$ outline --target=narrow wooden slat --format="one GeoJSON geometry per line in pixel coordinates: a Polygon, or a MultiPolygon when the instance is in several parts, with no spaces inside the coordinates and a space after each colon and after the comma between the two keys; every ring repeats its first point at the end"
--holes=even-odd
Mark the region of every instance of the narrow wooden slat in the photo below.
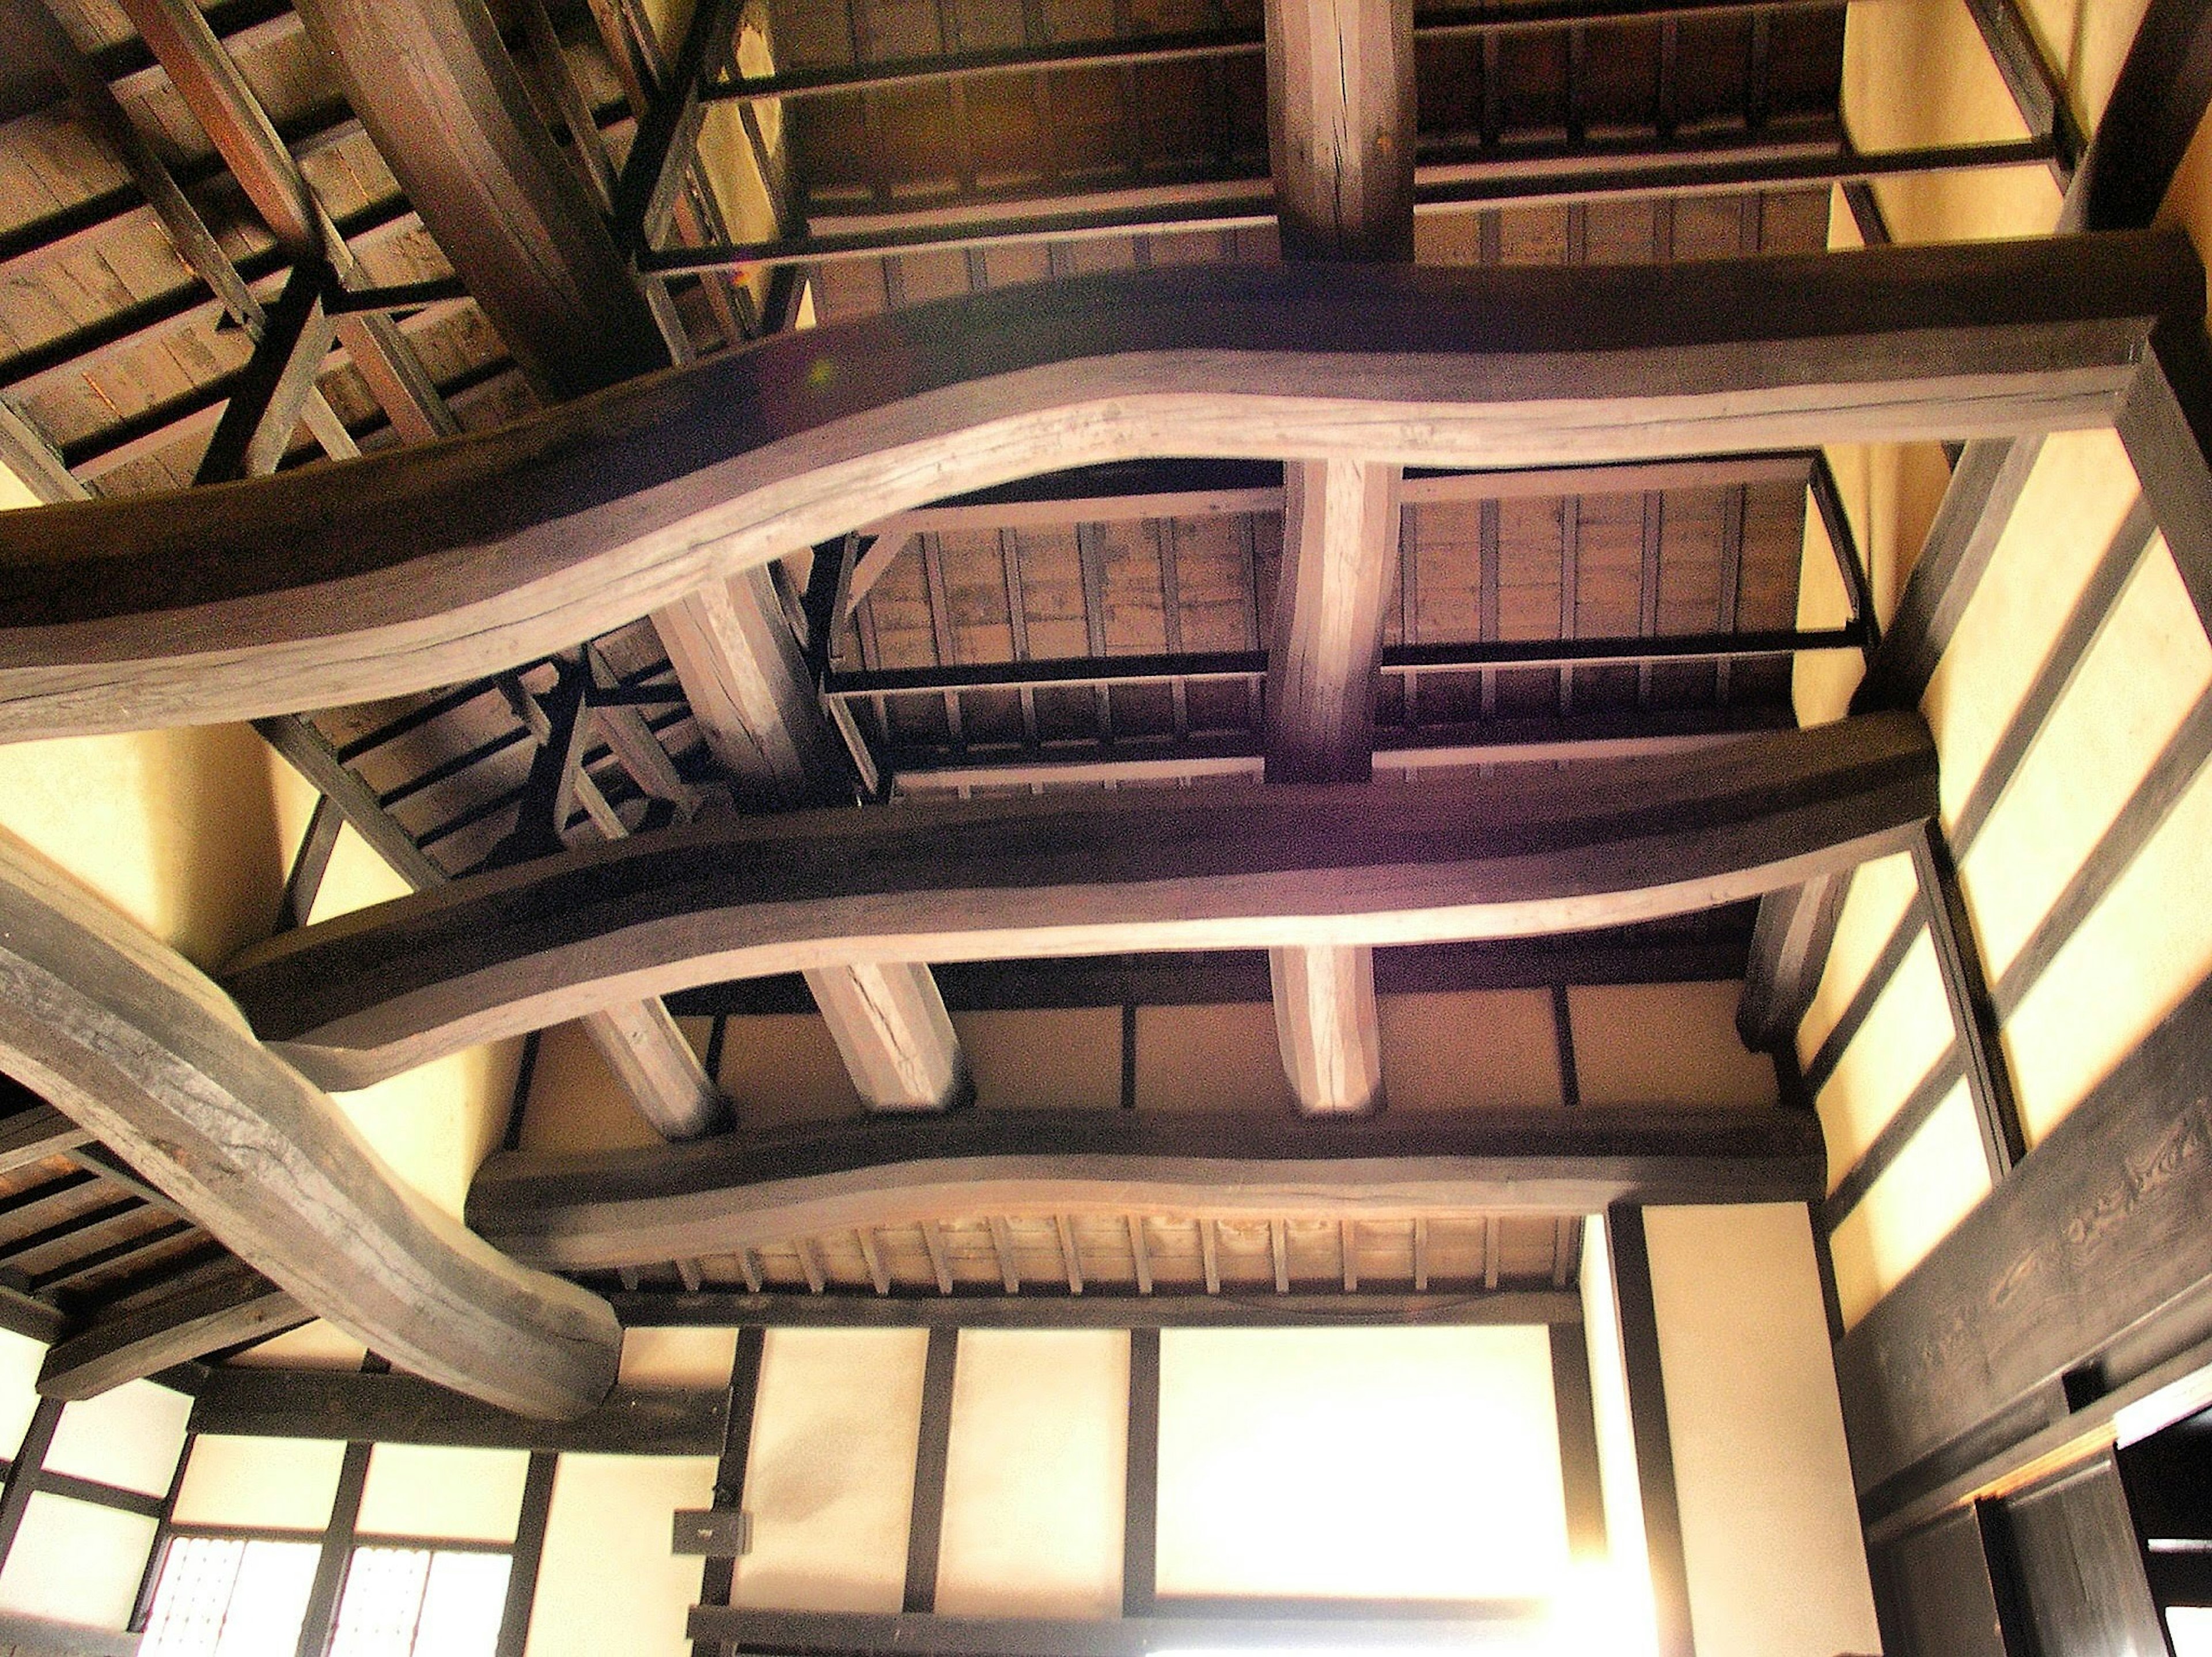
{"type": "Polygon", "coordinates": [[[1134,1328],[1129,1333],[1127,1412],[1127,1416],[1121,1616],[1125,1618],[1149,1617],[1154,1611],[1157,1593],[1161,1364],[1161,1336],[1157,1329],[1134,1328]]]}
{"type": "Polygon", "coordinates": [[[1554,1325],[1549,1337],[1551,1368],[1559,1431],[1563,1491],[1566,1506],[1568,1540],[1571,1555],[1579,1561],[1603,1558],[1607,1536],[1595,1415],[1595,1404],[1585,1331],[1577,1325],[1554,1325]]]}
{"type": "Polygon", "coordinates": [[[0,1174],[7,1174],[66,1153],[90,1142],[93,1135],[74,1120],[12,1082],[0,1082],[0,1093],[15,1107],[0,1119],[0,1174]]]}
{"type": "Polygon", "coordinates": [[[927,1613],[934,1610],[943,1525],[959,1336],[954,1328],[932,1328],[925,1357],[919,1429],[910,1507],[902,1609],[906,1613],[927,1613]]]}
{"type": "Polygon", "coordinates": [[[1466,1610],[1438,1617],[1374,1614],[1364,1617],[1294,1616],[1161,1616],[1141,1611],[1105,1621],[1034,1617],[990,1618],[694,1607],[687,1627],[692,1638],[719,1640],[739,1648],[833,1654],[895,1650],[927,1657],[1147,1657],[1181,1650],[1422,1649],[1524,1651],[1547,1616],[1547,1600],[1468,1601],[1466,1610]]]}
{"type": "Polygon", "coordinates": [[[1643,1213],[1639,1208],[1620,1205],[1607,1210],[1604,1220],[1613,1274],[1633,1441],[1660,1657],[1694,1657],[1690,1597],[1657,1319],[1643,1213]]]}

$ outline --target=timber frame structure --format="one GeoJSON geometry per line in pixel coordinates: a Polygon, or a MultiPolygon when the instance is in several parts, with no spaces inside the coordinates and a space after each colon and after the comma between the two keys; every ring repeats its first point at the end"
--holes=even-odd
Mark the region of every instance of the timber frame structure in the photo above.
{"type": "MultiPolygon", "coordinates": [[[[41,1390],[64,1400],[157,1374],[201,1392],[195,1429],[718,1453],[737,1489],[763,1327],[929,1325],[934,1409],[949,1410],[950,1326],[1159,1326],[1302,1319],[1572,1323],[1584,1218],[1602,1215],[1621,1292],[1655,1569],[1680,1578],[1642,1205],[1807,1202],[1824,1246],[1956,1087],[1968,1097],[1991,1196],[1849,1331],[1826,1284],[1860,1504],[1887,1617],[1907,1628],[1924,1539],[2165,1400],[2209,1361],[2211,991],[2199,989],[2032,1150],[2001,1030],[2212,754],[2212,701],[2201,700],[2027,945],[1986,972],[1959,871],[2113,604],[2157,541],[2212,631],[2212,373],[2203,265],[2184,230],[2149,225],[2212,92],[2212,28],[2154,0],[2104,121],[2084,135],[2011,0],[1972,4],[2027,138],[1862,154],[1839,117],[1844,0],[1585,0],[1451,8],[1283,0],[1060,40],[1024,5],[969,38],[949,4],[924,34],[703,0],[668,43],[627,3],[0,0],[43,68],[1,89],[25,121],[58,88],[109,183],[0,235],[0,267],[27,282],[154,238],[175,280],[0,354],[0,456],[45,504],[0,521],[0,739],[17,742],[247,721],[319,795],[274,935],[204,972],[0,840],[0,1319],[51,1344],[41,1390]],[[2051,434],[2115,430],[2142,494],[1965,806],[1947,812],[1923,698],[2051,434]],[[495,1150],[456,1222],[392,1178],[334,1098],[476,1045],[579,1020],[662,1144],[581,1155],[495,1150]],[[1139,1008],[1269,1002],[1294,1112],[989,1111],[951,1016],[981,1008],[1121,1008],[1122,1104],[1134,1107],[1139,1008]],[[1773,1060],[1779,1108],[1581,1110],[1565,986],[1741,978],[1743,1044],[1773,1060]],[[1393,1114],[1377,993],[1510,985],[1552,990],[1565,1112],[1393,1114]],[[1834,1167],[1811,1106],[1922,939],[1941,972],[1951,1045],[1855,1162],[1834,1167]],[[1886,629],[1823,445],[1949,444],[1948,491],[1886,629]],[[2043,168],[2066,193],[2063,234],[2021,242],[1887,246],[1869,180],[2043,168]],[[834,1124],[754,1128],[720,1082],[732,1017],[818,1013],[867,1113],[834,1124]],[[1903,852],[1915,889],[1858,992],[1802,1065],[1796,1046],[1855,868],[1903,852]],[[729,1393],[641,1402],[614,1386],[622,1327],[717,1321],[746,1330],[729,1393]],[[409,1373],[279,1386],[207,1361],[319,1316],[409,1373]],[[343,826],[413,893],[332,921],[309,918],[343,826]],[[1865,664],[1848,717],[1797,729],[1791,669],[1831,652],[1865,664]],[[312,62],[323,98],[272,111],[244,70],[268,52],[312,62]],[[1808,521],[1832,552],[1843,618],[1800,619],[1808,521]],[[166,394],[145,360],[190,337],[225,365],[166,394]],[[149,107],[198,134],[184,158],[146,139],[149,107]],[[1867,246],[1826,251],[1831,186],[1867,246]],[[319,156],[381,183],[340,200],[319,156]],[[440,73],[379,76],[395,40],[440,73]],[[471,1399],[441,1428],[426,1380],[471,1399]],[[98,375],[140,376],[118,418],[98,375]],[[775,33],[790,61],[740,67],[775,33]]],[[[711,1563],[693,1637],[789,1651],[985,1651],[985,1636],[914,1600],[894,1619],[732,1611],[711,1563]]],[[[1024,1626],[1011,1650],[1120,1657],[1189,1640],[1136,1588],[1121,1624],[1024,1626]]],[[[1415,1645],[1486,1632],[1401,1618],[1361,1632],[1415,1645]]],[[[1682,1591],[1660,1582],[1663,1638],[1687,1649],[1682,1591]]],[[[3,1557],[37,1476],[0,1496],[3,1557]]],[[[1243,1643],[1297,1643],[1314,1629],[1262,1623],[1243,1643]]]]}

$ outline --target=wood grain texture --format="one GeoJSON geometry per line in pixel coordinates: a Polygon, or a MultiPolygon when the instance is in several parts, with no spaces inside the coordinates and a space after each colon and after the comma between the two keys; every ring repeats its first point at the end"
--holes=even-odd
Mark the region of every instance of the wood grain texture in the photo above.
{"type": "Polygon", "coordinates": [[[521,1269],[400,1186],[333,1102],[261,1048],[218,989],[187,963],[26,855],[0,845],[0,1064],[94,1131],[227,1246],[300,1301],[403,1367],[519,1412],[573,1416],[597,1402],[614,1380],[620,1332],[605,1303],[570,1284],[521,1269]]]}
{"type": "Polygon", "coordinates": [[[1413,257],[1415,100],[1413,0],[1266,0],[1265,13],[1269,145],[1283,251],[1286,258],[1411,261],[1413,257]]]}
{"type": "Polygon", "coordinates": [[[246,1273],[77,1326],[46,1351],[37,1383],[41,1395],[70,1400],[88,1398],[127,1382],[145,1378],[175,1366],[307,1322],[311,1315],[293,1297],[254,1274],[246,1273]]]}
{"type": "Polygon", "coordinates": [[[1268,964],[1279,1048],[1285,1072],[1301,1109],[1314,1114],[1367,1113],[1381,1108],[1383,1099],[1380,1022],[1376,998],[1373,950],[1368,946],[1322,945],[1270,949],[1268,964]]]}
{"type": "Polygon", "coordinates": [[[1982,1203],[1849,1333],[1837,1349],[1838,1374],[1859,1489],[1868,1492],[2010,1410],[2212,1276],[2212,1234],[2203,1221],[2212,1203],[2212,984],[2196,990],[1982,1203]]]}
{"type": "Polygon", "coordinates": [[[551,397],[569,397],[668,363],[670,358],[647,304],[583,183],[536,112],[483,0],[310,0],[299,9],[308,33],[424,223],[533,384],[551,397]]]}
{"type": "Polygon", "coordinates": [[[1849,881],[1848,874],[1835,874],[1769,894],[1761,900],[1749,952],[1735,1025],[1741,1040],[1753,1051],[1767,1051],[1790,1043],[1819,984],[1849,881]]]}
{"type": "Polygon", "coordinates": [[[1164,270],[1092,277],[947,300],[865,322],[784,336],[680,372],[649,376],[492,433],[173,498],[90,503],[12,515],[0,545],[0,734],[17,737],[224,720],[418,691],[515,665],[659,609],[706,582],[915,505],[1043,470],[1169,452],[1486,467],[1592,463],[1871,440],[2008,435],[2107,421],[2156,316],[2203,314],[2203,271],[2179,231],[2042,242],[1877,250],[1674,265],[1363,271],[1356,280],[1326,265],[1164,270]]]}
{"type": "Polygon", "coordinates": [[[1257,1112],[1175,1115],[1091,1111],[976,1112],[896,1122],[864,1119],[641,1150],[555,1157],[498,1153],[480,1171],[468,1202],[471,1226],[520,1259],[567,1270],[709,1256],[855,1226],[903,1224],[955,1211],[1015,1217],[1097,1213],[1397,1216],[1486,1208],[1554,1214],[1595,1212],[1614,1202],[1692,1203],[1808,1200],[1821,1190],[1826,1164],[1818,1125],[1807,1112],[1686,1108],[1596,1111],[1488,1109],[1461,1114],[1321,1121],[1257,1112]]]}
{"type": "Polygon", "coordinates": [[[534,861],[281,935],[238,958],[224,978],[264,1039],[324,1084],[357,1087],[467,1045],[560,1021],[610,1003],[730,978],[872,960],[965,960],[1167,949],[1404,943],[1567,932],[1716,907],[1897,850],[1936,806],[1935,752],[1918,716],[1893,713],[1601,767],[1408,784],[1324,788],[1231,784],[1199,791],[945,801],[697,824],[534,861]]]}
{"type": "Polygon", "coordinates": [[[807,968],[806,985],[864,1101],[878,1111],[939,1111],[969,1103],[974,1096],[974,1082],[943,999],[927,966],[911,962],[889,961],[807,968]]]}
{"type": "Polygon", "coordinates": [[[728,1399],[722,1387],[675,1390],[616,1386],[594,1409],[566,1422],[537,1420],[500,1410],[415,1376],[218,1366],[210,1370],[194,1400],[191,1431],[239,1435],[625,1455],[713,1455],[720,1447],[728,1399]]]}

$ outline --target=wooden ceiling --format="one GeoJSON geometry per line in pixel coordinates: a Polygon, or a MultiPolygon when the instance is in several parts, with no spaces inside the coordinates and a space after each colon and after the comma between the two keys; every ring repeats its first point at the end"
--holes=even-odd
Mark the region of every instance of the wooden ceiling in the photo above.
{"type": "MultiPolygon", "coordinates": [[[[763,15],[776,78],[748,88],[743,138],[763,156],[775,239],[744,241],[727,183],[687,162],[664,234],[636,259],[673,308],[677,356],[728,351],[796,314],[796,288],[734,278],[753,267],[802,272],[820,322],[854,320],[945,297],[1109,270],[1274,259],[1262,31],[1256,5],[1128,0],[780,0],[763,15]]],[[[1262,692],[1284,537],[1281,465],[1194,456],[1053,474],[933,507],[784,561],[772,594],[840,733],[847,796],[1113,788],[1257,774],[1267,749],[1262,692]]],[[[1620,471],[1407,478],[1376,710],[1380,775],[1597,755],[1786,725],[1806,515],[1821,482],[1814,455],[1793,453],[1620,471]]],[[[295,257],[256,207],[264,186],[109,0],[0,0],[0,20],[28,42],[0,71],[0,430],[9,455],[47,496],[146,494],[191,485],[295,257]]],[[[1712,259],[1825,249],[1831,181],[1856,166],[1838,111],[1845,7],[1837,0],[1577,3],[1479,0],[1416,20],[1418,260],[1425,265],[1560,266],[1712,259]]],[[[721,795],[762,804],[722,764],[650,619],[530,664],[441,690],[273,721],[265,732],[417,886],[471,874],[534,849],[540,819],[574,844],[666,825],[721,795]],[[579,769],[547,768],[547,750],[578,730],[579,769]]],[[[423,419],[473,431],[504,425],[548,400],[458,276],[289,4],[225,0],[204,17],[276,137],[262,168],[294,170],[337,228],[358,308],[384,332],[339,332],[314,379],[332,418],[292,433],[286,466],[403,443],[423,419]],[[392,359],[429,389],[396,406],[392,359]]],[[[759,1252],[647,1269],[678,1283],[929,1292],[953,1285],[1159,1282],[1191,1287],[1565,1282],[1574,1246],[1550,1217],[1357,1222],[1170,1220],[1138,1212],[1000,1234],[988,1217],[947,1215],[941,1260],[920,1228],[825,1234],[759,1252]]],[[[238,1269],[132,1175],[79,1142],[11,1163],[0,1197],[0,1293],[88,1325],[238,1269]]],[[[677,42],[656,40],[636,0],[523,0],[496,13],[537,117],[603,207],[659,89],[682,81],[677,42]]],[[[1689,944],[1740,962],[1745,917],[1730,913],[1604,938],[1611,974],[1645,977],[1689,944]]],[[[781,980],[691,995],[720,1010],[801,992],[781,980]]],[[[1206,963],[1212,982],[1249,978],[1256,956],[1206,963]]],[[[1116,983],[1052,993],[1129,998],[1116,983]]],[[[1469,983],[1499,969],[1456,956],[1469,983]]]]}

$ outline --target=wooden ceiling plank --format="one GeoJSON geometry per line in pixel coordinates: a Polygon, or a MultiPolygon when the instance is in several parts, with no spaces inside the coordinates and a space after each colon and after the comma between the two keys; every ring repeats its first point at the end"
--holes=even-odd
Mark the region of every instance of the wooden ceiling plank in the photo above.
{"type": "Polygon", "coordinates": [[[406,1367],[513,1408],[551,1416],[575,1413],[597,1401],[614,1379],[619,1333],[605,1303],[567,1283],[521,1270],[396,1184],[334,1103],[254,1043],[219,990],[182,959],[31,859],[0,850],[0,1049],[8,1068],[125,1154],[213,1235],[308,1307],[406,1367]]]}
{"type": "Polygon", "coordinates": [[[469,1045],[561,1020],[607,999],[828,964],[914,957],[947,961],[1170,949],[1256,949],[1291,943],[1391,944],[1543,935],[1708,910],[1899,849],[1934,808],[1934,750],[1917,716],[1893,713],[1577,772],[1502,773],[1414,784],[1291,789],[1231,783],[1200,791],[985,800],[704,823],[552,857],[386,905],[374,915],[283,934],[234,961],[225,980],[265,1039],[325,1084],[355,1088],[469,1045]]]}
{"type": "MultiPolygon", "coordinates": [[[[1807,1112],[1650,1107],[1582,1113],[1536,1108],[1321,1122],[1267,1112],[1177,1114],[1072,1111],[958,1113],[904,1124],[872,1118],[727,1137],[689,1146],[558,1157],[496,1153],[483,1167],[468,1199],[471,1226],[522,1262],[573,1272],[720,1253],[866,1225],[894,1226],[986,1206],[1006,1295],[1019,1294],[1009,1216],[1050,1223],[1056,1215],[1131,1212],[1279,1220],[1286,1215],[1458,1216],[1474,1208],[1551,1215],[1595,1212],[1616,1201],[1697,1203],[1809,1200],[1826,1183],[1820,1126],[1807,1112]]],[[[1139,1307],[1175,1303],[1137,1295],[1139,1307]]]]}

